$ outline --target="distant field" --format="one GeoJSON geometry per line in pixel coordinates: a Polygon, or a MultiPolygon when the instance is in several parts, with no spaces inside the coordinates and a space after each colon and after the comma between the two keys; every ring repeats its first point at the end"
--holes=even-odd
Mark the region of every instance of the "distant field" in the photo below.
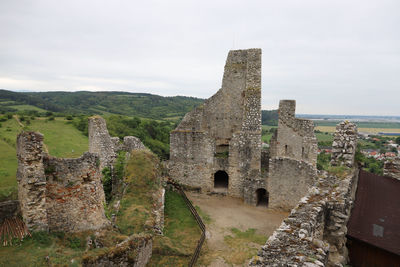
{"type": "MultiPolygon", "coordinates": [[[[44,142],[49,151],[50,155],[58,157],[78,157],[88,150],[88,137],[85,136],[71,124],[67,124],[67,121],[62,118],[58,118],[53,121],[49,121],[42,119],[31,120],[31,124],[25,127],[25,131],[40,131],[44,136],[44,142]]],[[[11,191],[16,191],[16,172],[17,168],[16,145],[16,140],[17,134],[21,132],[22,128],[14,118],[1,123],[0,134],[0,200],[5,197],[9,196],[11,191]]]]}
{"type": "MultiPolygon", "coordinates": [[[[361,132],[365,132],[373,134],[378,134],[379,132],[394,133],[400,133],[400,128],[358,128],[358,131],[361,132]]],[[[322,132],[327,132],[331,133],[335,132],[336,128],[335,126],[318,126],[317,125],[316,130],[320,130],[322,132]]]]}
{"type": "Polygon", "coordinates": [[[32,110],[40,112],[46,112],[46,110],[39,108],[35,106],[29,105],[9,105],[8,107],[15,109],[19,111],[28,110],[32,110]]]}
{"type": "MultiPolygon", "coordinates": [[[[396,122],[355,122],[359,128],[369,128],[388,129],[399,129],[400,131],[400,123],[396,122]]],[[[338,121],[314,121],[314,124],[318,127],[325,126],[329,126],[336,127],[336,125],[340,122],[338,121]]]]}

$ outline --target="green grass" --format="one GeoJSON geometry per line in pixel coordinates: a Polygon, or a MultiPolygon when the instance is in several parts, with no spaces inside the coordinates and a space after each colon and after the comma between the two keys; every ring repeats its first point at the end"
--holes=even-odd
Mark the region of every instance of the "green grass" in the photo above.
{"type": "Polygon", "coordinates": [[[32,237],[29,237],[19,243],[21,244],[15,246],[1,247],[0,252],[0,266],[16,266],[20,267],[41,266],[80,266],[80,259],[85,250],[85,234],[66,234],[54,233],[50,234],[42,232],[37,232],[32,234],[32,237]],[[47,256],[49,257],[49,262],[45,261],[47,256]]]}
{"type": "Polygon", "coordinates": [[[50,155],[58,157],[79,157],[86,151],[88,151],[88,138],[85,136],[71,124],[70,124],[63,118],[58,118],[53,121],[48,121],[44,119],[40,119],[30,120],[30,125],[26,125],[25,128],[21,127],[14,118],[13,118],[1,123],[3,124],[0,130],[0,200],[11,199],[15,199],[17,187],[16,178],[17,165],[16,146],[16,140],[17,136],[22,130],[31,131],[38,131],[44,134],[44,145],[48,148],[50,155]]]}
{"type": "Polygon", "coordinates": [[[32,105],[9,105],[8,107],[15,109],[19,111],[31,110],[41,112],[46,112],[46,110],[40,108],[32,105]]]}
{"type": "Polygon", "coordinates": [[[154,202],[152,195],[159,187],[160,180],[159,176],[158,159],[153,153],[146,151],[132,151],[131,156],[127,162],[125,169],[125,173],[124,182],[128,184],[126,191],[121,201],[121,207],[117,215],[117,224],[123,234],[129,235],[143,232],[149,230],[148,225],[151,229],[152,219],[152,205],[154,202]]]}
{"type": "Polygon", "coordinates": [[[56,120],[52,121],[45,120],[41,119],[32,120],[31,123],[28,127],[29,130],[41,132],[44,136],[44,141],[49,151],[50,155],[58,157],[73,158],[80,157],[84,152],[88,151],[88,138],[84,135],[78,130],[69,122],[63,118],[56,118],[56,120]]]}
{"type": "Polygon", "coordinates": [[[232,249],[232,253],[223,256],[226,262],[232,264],[239,264],[241,265],[247,262],[252,256],[256,255],[257,251],[257,247],[251,244],[255,244],[262,245],[266,243],[267,237],[264,235],[257,234],[255,229],[251,228],[247,229],[246,231],[242,231],[236,228],[231,228],[232,235],[224,236],[224,242],[232,249]]]}
{"type": "Polygon", "coordinates": [[[155,238],[153,246],[153,254],[151,259],[147,266],[187,266],[196,247],[201,234],[201,232],[197,224],[181,196],[176,191],[166,191],[165,200],[165,219],[164,236],[159,236],[155,238]]]}
{"type": "Polygon", "coordinates": [[[326,132],[321,132],[323,133],[315,133],[315,134],[317,138],[318,142],[325,141],[333,142],[333,135],[326,132]]]}

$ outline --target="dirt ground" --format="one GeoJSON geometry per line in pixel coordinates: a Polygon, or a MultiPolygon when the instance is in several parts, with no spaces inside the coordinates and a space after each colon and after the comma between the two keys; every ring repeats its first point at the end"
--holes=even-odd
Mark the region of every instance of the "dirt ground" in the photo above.
{"type": "MultiPolygon", "coordinates": [[[[228,255],[234,253],[224,240],[224,236],[232,235],[231,228],[236,228],[242,231],[246,231],[250,228],[256,229],[256,233],[266,237],[270,236],[273,232],[281,223],[283,219],[287,217],[289,213],[270,209],[263,207],[256,207],[245,204],[243,200],[227,196],[215,195],[209,195],[191,192],[187,192],[188,198],[192,201],[195,206],[199,206],[202,211],[212,219],[208,222],[203,220],[206,225],[206,245],[202,254],[200,262],[205,262],[206,266],[216,267],[233,266],[243,266],[247,265],[248,259],[245,263],[237,265],[231,263],[227,263],[224,259],[228,255]]],[[[253,243],[249,244],[258,250],[261,245],[253,243]]]]}

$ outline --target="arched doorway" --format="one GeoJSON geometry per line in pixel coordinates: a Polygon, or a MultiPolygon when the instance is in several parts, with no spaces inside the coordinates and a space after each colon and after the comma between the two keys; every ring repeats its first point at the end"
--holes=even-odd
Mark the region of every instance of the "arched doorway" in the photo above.
{"type": "Polygon", "coordinates": [[[263,188],[260,188],[256,190],[257,202],[257,206],[261,206],[266,207],[268,206],[268,198],[269,196],[267,190],[263,188]]]}
{"type": "Polygon", "coordinates": [[[214,175],[214,188],[219,189],[227,189],[228,187],[229,182],[229,178],[228,174],[224,171],[217,171],[214,175]]]}

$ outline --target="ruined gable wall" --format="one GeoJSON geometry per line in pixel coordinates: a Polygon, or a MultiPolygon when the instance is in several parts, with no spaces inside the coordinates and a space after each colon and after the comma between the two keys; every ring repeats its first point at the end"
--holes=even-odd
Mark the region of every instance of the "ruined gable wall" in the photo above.
{"type": "Polygon", "coordinates": [[[100,168],[101,170],[106,167],[112,165],[116,157],[115,149],[114,147],[114,143],[109,134],[107,129],[105,120],[99,116],[95,116],[88,118],[89,147],[89,153],[96,153],[99,155],[100,163],[100,168]]]}
{"type": "Polygon", "coordinates": [[[354,166],[354,161],[357,144],[358,134],[356,125],[347,121],[339,123],[336,127],[336,130],[334,135],[334,139],[332,145],[332,152],[331,165],[336,166],[344,165],[350,168],[354,166]]]}
{"type": "Polygon", "coordinates": [[[17,139],[18,170],[17,175],[19,197],[23,219],[30,230],[37,231],[45,231],[49,230],[73,232],[105,227],[108,223],[104,215],[104,194],[99,167],[99,161],[96,154],[86,153],[79,159],[60,159],[48,156],[43,150],[43,137],[40,133],[30,132],[22,132],[17,139]]]}
{"type": "Polygon", "coordinates": [[[279,104],[279,115],[278,128],[276,133],[271,140],[271,157],[288,157],[293,159],[305,161],[315,166],[316,166],[317,159],[318,143],[314,133],[314,123],[310,120],[295,118],[295,110],[296,102],[293,100],[281,100],[279,104]]]}
{"type": "Polygon", "coordinates": [[[49,230],[54,231],[58,231],[75,232],[102,228],[109,225],[109,221],[105,218],[104,209],[105,198],[101,179],[103,179],[99,169],[99,160],[97,155],[86,152],[80,158],[72,159],[65,159],[48,156],[44,157],[44,165],[46,178],[47,182],[46,187],[46,205],[49,230]]]}
{"type": "Polygon", "coordinates": [[[268,239],[266,244],[259,250],[258,255],[250,261],[249,266],[257,267],[272,266],[343,266],[347,261],[347,250],[346,245],[347,223],[349,219],[353,202],[354,201],[358,177],[358,170],[356,170],[344,178],[340,178],[328,175],[326,172],[322,172],[319,179],[306,195],[291,212],[288,218],[283,221],[281,225],[268,239]]]}
{"type": "Polygon", "coordinates": [[[306,162],[287,158],[277,157],[270,159],[270,170],[268,182],[268,187],[267,191],[270,192],[269,199],[269,207],[289,210],[296,206],[300,199],[307,193],[309,189],[315,182],[317,178],[317,170],[310,164],[306,162]]]}
{"type": "Polygon", "coordinates": [[[46,205],[46,180],[44,172],[43,159],[43,134],[32,132],[22,132],[17,138],[17,147],[18,167],[17,171],[18,191],[18,197],[20,201],[22,215],[25,223],[30,230],[39,231],[48,231],[48,223],[46,205]]]}
{"type": "Polygon", "coordinates": [[[196,185],[207,191],[212,190],[213,186],[213,176],[216,171],[225,170],[229,176],[229,194],[241,197],[243,193],[243,182],[248,176],[260,173],[261,142],[261,49],[256,49],[230,51],[225,66],[222,88],[202,105],[187,113],[177,129],[171,132],[170,145],[170,160],[169,167],[171,177],[184,184],[194,186],[196,185]],[[224,147],[229,154],[229,158],[223,159],[214,156],[220,147],[224,147]]]}

